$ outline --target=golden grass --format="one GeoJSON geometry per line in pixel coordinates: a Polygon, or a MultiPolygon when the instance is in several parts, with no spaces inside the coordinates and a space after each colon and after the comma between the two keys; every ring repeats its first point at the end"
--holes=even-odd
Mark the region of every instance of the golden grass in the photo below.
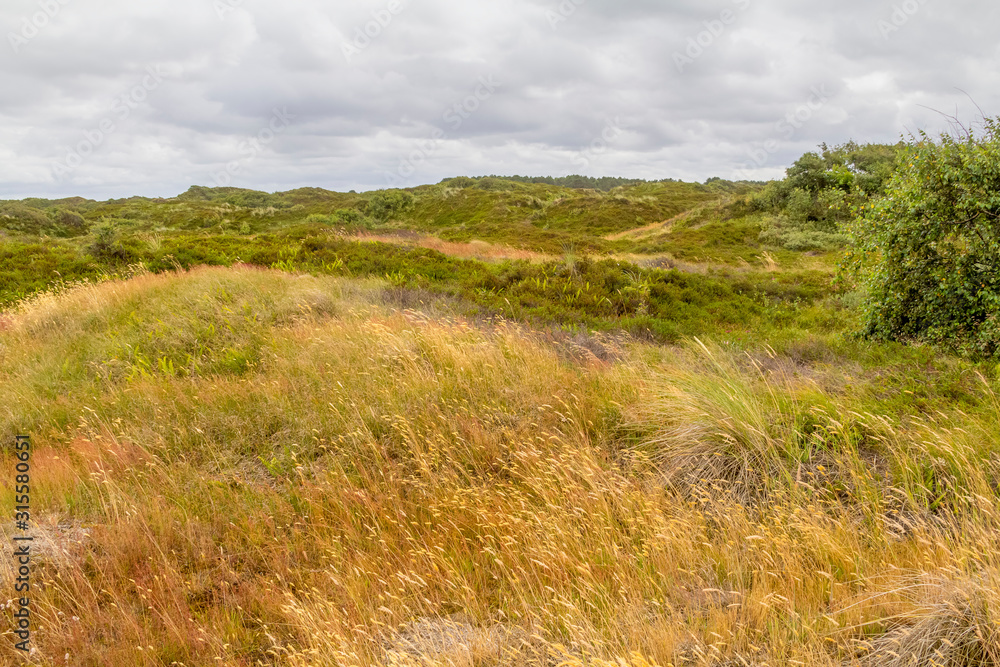
{"type": "MultiPolygon", "coordinates": [[[[447,315],[394,311],[379,302],[380,284],[243,269],[202,269],[182,274],[134,277],[43,296],[13,312],[0,338],[0,431],[34,433],[34,530],[53,546],[35,562],[36,665],[594,665],[997,665],[1000,522],[995,493],[996,416],[944,415],[906,424],[854,411],[851,398],[705,343],[672,350],[632,345],[616,364],[577,364],[530,331],[508,324],[484,331],[447,315]]],[[[13,665],[19,658],[5,635],[0,660],[13,665]]],[[[11,480],[14,458],[4,449],[0,475],[11,480]]],[[[0,567],[4,590],[10,590],[10,559],[0,567]]],[[[0,507],[13,507],[11,490],[3,486],[0,507]]]]}

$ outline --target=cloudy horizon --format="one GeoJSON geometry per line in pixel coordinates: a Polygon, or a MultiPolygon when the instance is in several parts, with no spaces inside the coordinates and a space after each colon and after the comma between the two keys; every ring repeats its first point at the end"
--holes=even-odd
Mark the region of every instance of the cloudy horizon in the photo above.
{"type": "Polygon", "coordinates": [[[366,0],[343,7],[307,0],[271,5],[258,0],[109,1],[98,6],[80,0],[14,0],[0,9],[7,44],[0,59],[6,92],[2,107],[2,198],[173,196],[193,185],[227,185],[271,191],[310,186],[342,191],[418,185],[457,175],[603,176],[704,181],[707,177],[777,179],[796,158],[822,143],[891,142],[922,130],[934,135],[952,130],[951,115],[970,125],[981,115],[1000,116],[999,46],[992,34],[1000,9],[986,2],[913,0],[806,6],[786,0],[720,0],[712,3],[674,2],[668,9],[651,0],[503,0],[486,4],[442,0],[366,0]]]}

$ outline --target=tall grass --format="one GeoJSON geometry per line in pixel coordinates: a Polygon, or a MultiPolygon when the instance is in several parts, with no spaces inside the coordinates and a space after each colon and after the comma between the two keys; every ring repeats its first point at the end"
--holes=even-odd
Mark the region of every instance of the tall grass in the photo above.
{"type": "MultiPolygon", "coordinates": [[[[398,310],[383,301],[385,282],[292,275],[267,270],[214,268],[112,281],[41,296],[8,314],[0,338],[0,434],[34,433],[35,532],[46,546],[35,562],[36,665],[152,665],[737,665],[996,664],[1000,517],[996,507],[997,411],[986,381],[978,409],[903,420],[871,414],[863,392],[840,392],[778,353],[744,356],[706,342],[671,349],[631,343],[616,361],[582,360],[523,327],[500,322],[478,327],[446,310],[398,310]]],[[[10,480],[15,459],[4,449],[0,473],[10,480]]],[[[4,636],[0,661],[21,659],[4,636]]],[[[12,491],[4,485],[0,506],[12,507],[12,491]]],[[[6,560],[0,570],[6,590],[12,572],[6,560]]]]}

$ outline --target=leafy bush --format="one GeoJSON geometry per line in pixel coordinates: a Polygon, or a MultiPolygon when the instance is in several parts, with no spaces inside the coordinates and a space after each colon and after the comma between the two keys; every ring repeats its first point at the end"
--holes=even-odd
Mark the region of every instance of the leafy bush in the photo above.
{"type": "Polygon", "coordinates": [[[969,354],[991,356],[1000,351],[1000,160],[1000,125],[996,119],[986,119],[978,136],[971,131],[961,138],[942,135],[937,143],[923,132],[910,143],[900,167],[888,183],[886,195],[871,205],[862,205],[857,222],[849,227],[854,246],[848,266],[859,276],[869,295],[864,308],[864,334],[879,339],[928,341],[969,354]]]}
{"type": "Polygon", "coordinates": [[[333,216],[337,223],[342,225],[366,228],[370,228],[373,224],[372,220],[356,209],[340,209],[335,212],[333,216]]]}
{"type": "Polygon", "coordinates": [[[787,178],[782,181],[772,181],[759,191],[746,198],[745,208],[749,211],[771,213],[758,239],[762,242],[792,250],[833,250],[843,247],[846,241],[841,229],[854,211],[882,192],[886,181],[892,173],[900,146],[872,144],[863,146],[850,142],[834,148],[822,145],[822,154],[811,152],[804,154],[787,171],[787,178]]]}
{"type": "Polygon", "coordinates": [[[750,197],[748,203],[753,210],[787,214],[802,220],[828,220],[832,222],[843,222],[849,218],[851,207],[858,207],[871,197],[881,195],[895,168],[897,158],[903,145],[870,144],[858,145],[854,141],[832,148],[822,143],[822,154],[807,152],[786,171],[787,178],[782,181],[772,181],[760,191],[750,197]]]}
{"type": "Polygon", "coordinates": [[[386,222],[411,207],[414,201],[412,193],[400,190],[379,190],[372,194],[366,205],[366,211],[369,216],[380,222],[386,222]]]}

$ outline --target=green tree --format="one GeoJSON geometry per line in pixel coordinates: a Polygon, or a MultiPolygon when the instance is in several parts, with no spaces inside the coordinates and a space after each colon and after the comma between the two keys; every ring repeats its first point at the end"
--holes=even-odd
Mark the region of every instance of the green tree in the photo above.
{"type": "Polygon", "coordinates": [[[794,189],[799,189],[811,193],[816,193],[830,185],[833,181],[826,170],[831,166],[815,153],[807,152],[790,167],[786,171],[789,186],[794,189]]]}
{"type": "Polygon", "coordinates": [[[997,119],[985,119],[982,130],[957,137],[942,135],[937,142],[923,132],[909,143],[886,187],[885,196],[861,207],[855,220],[847,229],[853,244],[846,267],[853,271],[867,291],[864,316],[864,334],[877,339],[925,341],[975,356],[995,356],[1000,350],[1000,126],[997,119]]]}

